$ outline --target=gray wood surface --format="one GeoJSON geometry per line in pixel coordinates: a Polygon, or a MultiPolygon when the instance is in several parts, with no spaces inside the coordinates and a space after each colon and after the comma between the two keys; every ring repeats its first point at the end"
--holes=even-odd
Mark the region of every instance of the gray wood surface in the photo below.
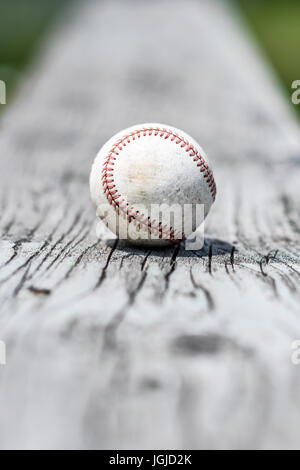
{"type": "Polygon", "coordinates": [[[239,25],[239,19],[224,0],[86,1],[67,14],[52,34],[0,122],[1,233],[0,252],[0,337],[7,345],[7,366],[0,366],[0,448],[300,448],[300,369],[291,363],[291,342],[300,338],[299,307],[299,246],[300,146],[296,121],[280,93],[278,84],[239,25]],[[183,247],[149,251],[96,237],[97,220],[89,198],[88,177],[91,163],[99,147],[115,132],[138,122],[164,122],[186,130],[202,144],[211,159],[218,187],[218,198],[205,227],[205,248],[199,252],[185,251],[183,247]]]}

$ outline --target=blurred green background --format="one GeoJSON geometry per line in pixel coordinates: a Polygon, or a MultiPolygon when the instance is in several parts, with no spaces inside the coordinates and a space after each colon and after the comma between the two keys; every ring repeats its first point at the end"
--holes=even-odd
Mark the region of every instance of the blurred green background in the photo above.
{"type": "Polygon", "coordinates": [[[300,0],[234,0],[237,6],[245,17],[246,23],[266,52],[266,55],[277,72],[286,92],[287,98],[293,108],[297,111],[300,119],[300,106],[292,105],[291,100],[291,85],[294,80],[300,80],[300,0]]]}
{"type": "MultiPolygon", "coordinates": [[[[11,96],[15,86],[22,75],[24,69],[34,54],[36,48],[53,20],[68,0],[0,0],[0,80],[6,81],[7,91],[7,97],[8,101],[11,96]]],[[[0,106],[0,111],[4,110],[5,106],[0,106]]]]}
{"type": "MultiPolygon", "coordinates": [[[[300,0],[232,0],[245,18],[245,23],[254,34],[265,50],[266,54],[277,72],[285,89],[288,101],[291,102],[291,83],[295,80],[300,78],[300,0]]],[[[7,84],[8,98],[12,96],[14,88],[20,78],[24,69],[34,54],[36,48],[54,19],[69,0],[0,0],[0,80],[4,80],[7,84]]],[[[294,106],[298,112],[300,118],[300,106],[294,106]]],[[[0,106],[2,112],[5,106],[0,106]]]]}

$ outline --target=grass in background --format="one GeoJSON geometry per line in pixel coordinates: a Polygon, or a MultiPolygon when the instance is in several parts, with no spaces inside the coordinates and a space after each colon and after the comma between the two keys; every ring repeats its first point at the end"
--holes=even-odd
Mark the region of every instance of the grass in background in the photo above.
{"type": "MultiPolygon", "coordinates": [[[[292,93],[291,84],[294,80],[300,79],[300,0],[234,0],[244,14],[247,21],[266,51],[272,63],[277,70],[286,89],[289,101],[292,93]]],[[[41,38],[62,6],[69,0],[0,0],[0,80],[4,80],[7,85],[7,93],[9,97],[41,38]]],[[[300,105],[296,107],[300,115],[300,105]]],[[[1,105],[0,111],[5,108],[1,105]]]]}
{"type": "MultiPolygon", "coordinates": [[[[289,101],[291,102],[291,85],[294,80],[300,80],[300,0],[235,0],[242,11],[248,23],[260,42],[266,50],[271,62],[277,71],[282,82],[286,89],[289,101]]],[[[296,108],[300,118],[300,104],[296,108]]]]}
{"type": "MultiPolygon", "coordinates": [[[[6,81],[7,89],[7,97],[10,97],[14,87],[33,54],[35,48],[41,39],[43,34],[57,13],[67,0],[0,0],[0,80],[6,81]]],[[[0,111],[5,108],[1,105],[0,111]]]]}

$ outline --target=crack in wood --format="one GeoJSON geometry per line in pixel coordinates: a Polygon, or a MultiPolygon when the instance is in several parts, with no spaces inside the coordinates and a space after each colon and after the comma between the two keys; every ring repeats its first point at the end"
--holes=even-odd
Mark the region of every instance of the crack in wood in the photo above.
{"type": "Polygon", "coordinates": [[[39,288],[34,286],[30,286],[29,288],[28,286],[28,290],[32,293],[36,295],[45,296],[49,296],[51,294],[51,290],[49,289],[43,288],[39,288]]]}
{"type": "Polygon", "coordinates": [[[23,287],[27,279],[27,275],[29,271],[30,267],[30,263],[29,263],[26,269],[17,285],[13,291],[12,296],[15,297],[17,296],[23,287]]]}
{"type": "Polygon", "coordinates": [[[208,261],[208,270],[210,275],[214,275],[212,273],[212,265],[213,249],[213,244],[212,242],[209,246],[208,261]]]}
{"type": "Polygon", "coordinates": [[[203,292],[206,299],[208,310],[211,311],[215,310],[215,303],[213,299],[212,295],[207,288],[203,286],[203,284],[196,282],[192,271],[192,268],[190,268],[190,277],[192,284],[195,289],[199,289],[203,292]]]}
{"type": "MultiPolygon", "coordinates": [[[[81,212],[78,212],[75,216],[73,221],[70,226],[68,230],[61,235],[61,236],[57,241],[51,248],[49,252],[45,257],[47,260],[55,250],[57,246],[59,246],[64,240],[73,230],[79,221],[81,217],[81,212]]],[[[51,268],[66,250],[74,241],[80,235],[84,228],[83,226],[72,238],[63,248],[61,248],[60,252],[54,257],[50,263],[45,269],[42,274],[44,274],[51,269],[51,268]]],[[[43,265],[45,261],[45,258],[42,263],[43,265]]],[[[40,266],[37,268],[40,269],[40,266]]]]}
{"type": "Polygon", "coordinates": [[[164,276],[165,280],[165,293],[168,291],[169,287],[170,278],[171,276],[174,272],[176,268],[177,257],[179,253],[181,247],[179,243],[178,245],[176,245],[173,251],[172,255],[170,259],[170,268],[164,276]]]}
{"type": "Polygon", "coordinates": [[[114,243],[107,257],[106,263],[105,264],[103,268],[100,276],[93,290],[97,290],[102,284],[106,277],[106,272],[108,268],[111,258],[117,247],[119,241],[118,237],[114,242],[114,243]]]}
{"type": "Polygon", "coordinates": [[[144,271],[147,261],[152,252],[152,250],[148,250],[141,264],[141,271],[144,271]]]}
{"type": "Polygon", "coordinates": [[[286,215],[289,223],[293,231],[299,236],[300,232],[300,227],[293,217],[292,218],[293,213],[292,204],[290,200],[287,195],[282,195],[281,200],[281,201],[283,205],[284,214],[286,215]]]}
{"type": "Polygon", "coordinates": [[[97,242],[91,245],[84,249],[82,253],[79,255],[74,263],[69,269],[65,275],[62,281],[68,279],[75,268],[80,265],[81,262],[84,256],[91,250],[98,246],[100,242],[100,240],[97,241],[97,242]]]}

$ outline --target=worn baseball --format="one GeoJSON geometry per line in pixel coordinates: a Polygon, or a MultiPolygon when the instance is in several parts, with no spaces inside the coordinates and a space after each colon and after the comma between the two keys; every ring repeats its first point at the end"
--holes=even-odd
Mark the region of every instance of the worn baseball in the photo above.
{"type": "Polygon", "coordinates": [[[132,126],[114,135],[101,149],[94,160],[90,176],[90,192],[97,214],[111,231],[121,238],[134,242],[152,245],[162,245],[179,242],[190,236],[205,219],[214,201],[216,194],[216,184],[206,155],[198,143],[186,133],[171,126],[153,123],[132,126]]]}

